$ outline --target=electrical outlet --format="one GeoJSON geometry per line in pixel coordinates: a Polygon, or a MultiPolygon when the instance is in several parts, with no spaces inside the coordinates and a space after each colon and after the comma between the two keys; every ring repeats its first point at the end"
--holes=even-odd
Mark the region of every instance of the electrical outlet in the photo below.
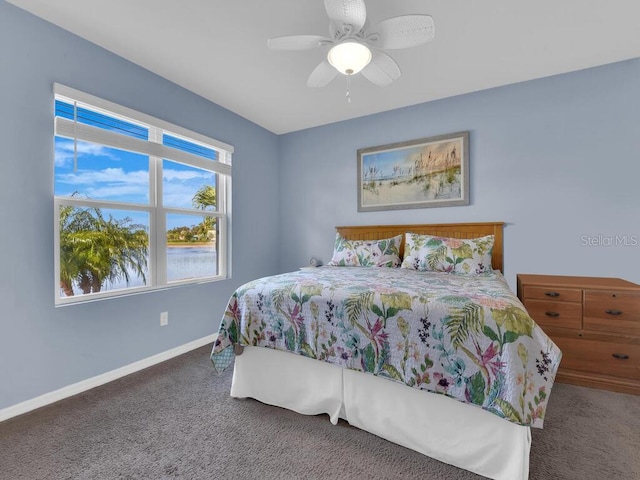
{"type": "Polygon", "coordinates": [[[162,326],[164,326],[168,325],[168,312],[164,311],[166,312],[161,312],[160,317],[160,325],[162,326]]]}

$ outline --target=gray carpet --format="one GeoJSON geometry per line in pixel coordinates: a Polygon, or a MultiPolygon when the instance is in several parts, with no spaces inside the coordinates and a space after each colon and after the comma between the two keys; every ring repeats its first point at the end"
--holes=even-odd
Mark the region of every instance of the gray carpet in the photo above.
{"type": "MultiPolygon", "coordinates": [[[[68,479],[326,479],[477,479],[481,477],[434,460],[342,423],[331,425],[327,416],[308,417],[250,400],[237,400],[229,397],[231,371],[220,377],[215,376],[208,359],[210,347],[204,347],[154,367],[0,424],[0,478],[9,480],[68,479]]],[[[533,429],[530,479],[640,479],[640,397],[561,384],[557,384],[551,396],[545,430],[533,429]]]]}

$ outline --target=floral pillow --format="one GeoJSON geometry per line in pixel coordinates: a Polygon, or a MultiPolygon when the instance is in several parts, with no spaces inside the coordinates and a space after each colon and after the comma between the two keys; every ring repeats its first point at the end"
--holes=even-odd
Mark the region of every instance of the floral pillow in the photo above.
{"type": "Polygon", "coordinates": [[[421,271],[434,271],[460,274],[477,275],[492,271],[491,264],[491,259],[494,240],[494,235],[471,239],[461,239],[406,233],[404,254],[404,258],[401,267],[421,271]]]}
{"type": "Polygon", "coordinates": [[[347,240],[337,232],[334,249],[333,256],[328,265],[335,266],[387,267],[398,267],[401,263],[399,253],[402,240],[402,235],[386,239],[369,241],[359,240],[347,240]]]}

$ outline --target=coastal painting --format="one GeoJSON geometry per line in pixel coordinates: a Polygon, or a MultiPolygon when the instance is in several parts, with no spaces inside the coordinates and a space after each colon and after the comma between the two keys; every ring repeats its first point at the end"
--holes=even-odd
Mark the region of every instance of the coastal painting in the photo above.
{"type": "Polygon", "coordinates": [[[469,132],[460,132],[412,141],[362,149],[357,151],[358,169],[358,212],[372,211],[463,205],[469,205],[469,132]]]}

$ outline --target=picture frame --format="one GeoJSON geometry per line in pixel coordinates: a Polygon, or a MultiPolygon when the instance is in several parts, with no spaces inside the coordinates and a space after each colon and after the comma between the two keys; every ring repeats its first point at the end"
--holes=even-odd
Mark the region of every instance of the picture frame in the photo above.
{"type": "Polygon", "coordinates": [[[415,140],[361,149],[357,151],[358,212],[469,205],[469,131],[463,131],[454,133],[415,140]]]}

